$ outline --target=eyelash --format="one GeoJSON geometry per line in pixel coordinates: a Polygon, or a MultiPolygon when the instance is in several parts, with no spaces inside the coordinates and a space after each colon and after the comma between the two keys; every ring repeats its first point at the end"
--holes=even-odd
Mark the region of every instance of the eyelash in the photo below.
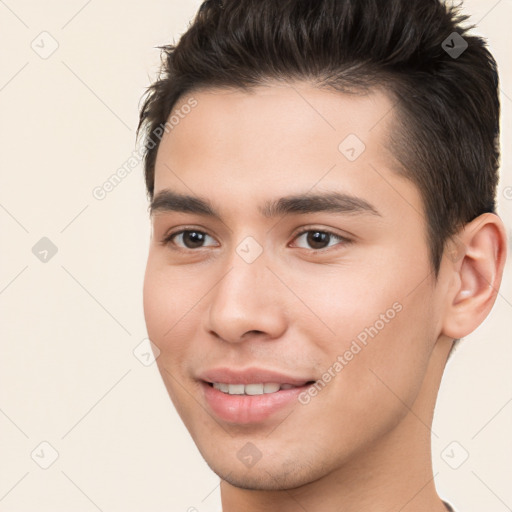
{"type": "MultiPolygon", "coordinates": [[[[175,245],[172,239],[176,236],[191,231],[210,236],[205,232],[188,226],[187,228],[178,230],[165,235],[161,242],[162,246],[169,246],[173,245],[175,246],[170,248],[175,251],[188,252],[206,248],[207,247],[201,247],[194,249],[183,248],[175,245]]],[[[334,238],[343,243],[342,245],[348,245],[354,241],[328,230],[306,227],[294,236],[293,241],[306,233],[313,232],[318,232],[329,235],[330,237],[334,238]]],[[[308,252],[312,252],[316,253],[329,251],[329,250],[334,248],[340,244],[335,244],[335,246],[319,249],[310,249],[298,248],[308,252]]]]}

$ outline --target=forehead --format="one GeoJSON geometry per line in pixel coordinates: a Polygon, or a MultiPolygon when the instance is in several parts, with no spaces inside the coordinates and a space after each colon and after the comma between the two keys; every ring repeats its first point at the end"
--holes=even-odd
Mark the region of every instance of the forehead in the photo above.
{"type": "MultiPolygon", "coordinates": [[[[272,191],[277,190],[290,194],[323,189],[329,189],[360,196],[365,192],[370,195],[381,195],[380,202],[388,200],[390,209],[397,198],[388,180],[404,180],[395,170],[399,167],[390,150],[389,142],[395,116],[392,99],[379,89],[366,93],[344,93],[318,88],[300,82],[292,84],[271,84],[247,90],[231,89],[207,89],[192,91],[179,100],[169,118],[167,131],[162,138],[155,165],[155,192],[168,188],[192,195],[208,196],[242,206],[249,197],[269,198],[275,196],[272,191]]],[[[399,186],[408,187],[409,202],[414,201],[421,210],[419,198],[414,186],[407,180],[399,186]]]]}
{"type": "Polygon", "coordinates": [[[196,140],[203,148],[208,141],[201,136],[205,135],[211,142],[217,142],[229,135],[230,139],[244,140],[244,148],[251,149],[251,142],[265,141],[280,144],[283,149],[288,145],[297,145],[307,139],[312,143],[324,140],[328,143],[349,133],[355,134],[361,139],[370,139],[387,147],[386,139],[389,135],[389,126],[394,117],[392,100],[383,89],[374,89],[368,92],[358,91],[346,93],[315,87],[305,82],[287,83],[271,83],[267,85],[261,85],[249,89],[205,88],[188,93],[178,101],[169,117],[172,121],[161,145],[186,143],[187,147],[192,148],[196,140]],[[193,109],[188,106],[193,101],[193,109]],[[280,136],[276,141],[275,134],[280,136]]]}

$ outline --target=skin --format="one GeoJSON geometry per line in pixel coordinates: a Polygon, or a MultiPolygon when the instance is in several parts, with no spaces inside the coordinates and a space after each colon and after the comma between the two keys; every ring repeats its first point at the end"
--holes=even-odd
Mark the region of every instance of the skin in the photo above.
{"type": "Polygon", "coordinates": [[[144,283],[144,311],[149,337],[160,351],[157,364],[173,403],[206,462],[220,478],[223,512],[249,511],[438,512],[446,510],[436,492],[431,466],[430,429],[438,389],[452,341],[471,333],[488,314],[496,298],[505,260],[506,236],[502,221],[494,214],[483,214],[458,233],[459,255],[449,257],[449,244],[436,281],[429,258],[424,210],[420,193],[413,183],[400,176],[387,144],[395,119],[391,101],[383,91],[348,95],[318,89],[304,82],[259,86],[252,91],[208,89],[192,92],[175,107],[175,112],[192,96],[198,104],[162,138],[156,161],[155,194],[165,189],[206,198],[223,216],[219,220],[196,214],[156,210],[151,215],[153,229],[144,283]],[[216,419],[204,399],[197,378],[200,371],[219,366],[242,368],[257,366],[318,380],[351,345],[352,341],[398,302],[401,309],[308,404],[294,403],[259,424],[239,425],[216,419]],[[257,209],[264,201],[296,193],[321,193],[331,191],[354,195],[370,203],[380,214],[322,212],[266,218],[257,209]],[[349,161],[337,147],[351,132],[364,141],[367,149],[354,161],[349,161]],[[264,252],[249,264],[235,250],[248,235],[256,239],[264,252]],[[262,457],[253,467],[245,467],[236,454],[247,442],[254,443],[262,457]],[[188,228],[206,233],[202,246],[183,233],[164,246],[161,242],[166,234],[188,228]],[[297,232],[305,227],[346,237],[350,242],[331,237],[321,244],[297,232]]]}

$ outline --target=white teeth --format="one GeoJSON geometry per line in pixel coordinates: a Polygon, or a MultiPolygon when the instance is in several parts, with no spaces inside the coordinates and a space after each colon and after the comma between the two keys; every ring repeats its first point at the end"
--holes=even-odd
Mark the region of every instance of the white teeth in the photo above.
{"type": "Polygon", "coordinates": [[[277,383],[265,383],[263,388],[263,392],[266,393],[272,393],[277,391],[280,389],[280,385],[277,383]]]}
{"type": "Polygon", "coordinates": [[[229,384],[228,387],[228,393],[231,395],[235,394],[239,395],[244,394],[244,385],[242,384],[229,384]]]}
{"type": "Polygon", "coordinates": [[[213,383],[213,387],[219,391],[233,395],[235,394],[240,395],[244,394],[249,395],[258,395],[272,393],[279,391],[281,389],[290,389],[296,387],[290,384],[268,383],[263,383],[239,384],[213,383]]]}
{"type": "Polygon", "coordinates": [[[246,385],[245,386],[245,394],[250,395],[260,395],[264,393],[264,384],[248,384],[246,385]]]}

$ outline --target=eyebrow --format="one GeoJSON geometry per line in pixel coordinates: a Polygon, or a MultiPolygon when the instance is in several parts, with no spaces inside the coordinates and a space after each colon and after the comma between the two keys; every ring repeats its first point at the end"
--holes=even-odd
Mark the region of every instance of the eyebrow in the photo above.
{"type": "MultiPolygon", "coordinates": [[[[305,214],[323,212],[345,214],[367,214],[382,216],[376,208],[364,199],[349,194],[336,192],[312,194],[306,193],[287,196],[265,202],[258,210],[265,218],[272,218],[289,214],[305,214]]],[[[177,212],[197,214],[221,220],[221,214],[206,198],[178,193],[167,189],[163,189],[157,193],[151,202],[149,209],[151,216],[160,212],[177,212]]]]}

